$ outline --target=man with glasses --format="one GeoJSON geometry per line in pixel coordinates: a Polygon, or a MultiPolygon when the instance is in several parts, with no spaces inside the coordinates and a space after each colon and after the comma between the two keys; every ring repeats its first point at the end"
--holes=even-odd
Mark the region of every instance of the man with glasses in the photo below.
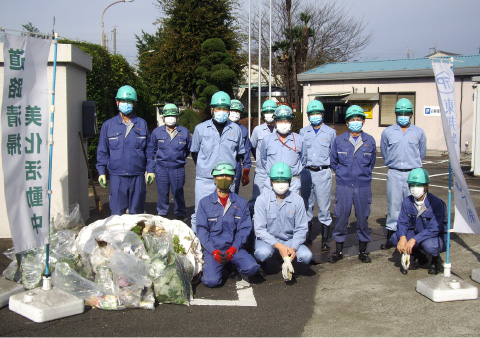
{"type": "MultiPolygon", "coordinates": [[[[196,126],[194,132],[192,140],[191,151],[193,160],[196,165],[195,198],[195,212],[191,218],[191,227],[194,232],[196,231],[196,213],[199,202],[204,197],[209,195],[215,191],[215,183],[211,172],[215,165],[222,160],[232,163],[236,163],[245,152],[241,130],[238,125],[228,120],[231,103],[230,95],[220,90],[212,96],[210,105],[211,109],[212,119],[206,121],[196,126]]],[[[232,183],[231,189],[233,192],[234,186],[232,183]]]]}
{"type": "Polygon", "coordinates": [[[154,180],[155,176],[154,171],[153,149],[146,121],[139,117],[132,114],[137,98],[137,93],[133,87],[126,85],[118,89],[116,97],[116,103],[119,114],[103,123],[100,134],[97,151],[97,162],[96,167],[99,174],[99,183],[103,188],[107,188],[106,171],[110,173],[110,196],[109,203],[112,215],[122,215],[128,210],[130,214],[145,213],[146,184],[150,185],[154,180]]]}
{"type": "Polygon", "coordinates": [[[365,121],[365,114],[361,106],[353,105],[346,110],[346,123],[348,131],[336,137],[332,147],[330,158],[331,165],[335,173],[336,185],[334,210],[336,217],[335,227],[332,234],[336,244],[336,252],[328,259],[331,264],[343,259],[343,246],[346,239],[348,222],[353,203],[357,224],[357,236],[359,243],[359,252],[358,259],[363,263],[370,263],[371,259],[366,251],[368,243],[371,239],[368,221],[372,199],[371,184],[372,172],[376,159],[376,143],[372,136],[362,131],[365,121]]]}

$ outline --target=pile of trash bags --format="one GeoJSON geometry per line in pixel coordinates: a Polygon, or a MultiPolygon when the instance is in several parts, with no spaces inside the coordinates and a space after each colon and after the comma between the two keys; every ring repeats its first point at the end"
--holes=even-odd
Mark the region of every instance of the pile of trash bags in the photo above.
{"type": "MultiPolygon", "coordinates": [[[[156,303],[168,303],[189,305],[189,300],[192,295],[191,280],[201,272],[203,262],[200,242],[191,229],[182,222],[148,214],[112,216],[85,226],[81,217],[78,204],[68,210],[60,217],[55,217],[50,238],[50,269],[52,273],[52,283],[55,287],[85,300],[86,305],[107,310],[118,310],[128,308],[137,308],[154,309],[156,303]]],[[[2,274],[5,278],[19,282],[27,289],[35,288],[41,285],[46,256],[45,247],[42,247],[15,255],[13,247],[4,253],[12,261],[2,274]]]]}

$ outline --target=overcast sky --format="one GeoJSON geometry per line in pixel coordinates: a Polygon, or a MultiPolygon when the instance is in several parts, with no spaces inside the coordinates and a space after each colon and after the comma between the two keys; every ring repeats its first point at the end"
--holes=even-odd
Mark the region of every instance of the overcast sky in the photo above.
{"type": "MultiPolygon", "coordinates": [[[[478,17],[480,13],[480,0],[401,0],[336,0],[338,4],[343,4],[352,17],[362,19],[367,23],[367,30],[372,33],[372,43],[358,55],[358,60],[406,58],[408,49],[412,57],[423,57],[431,52],[431,48],[468,55],[480,53],[480,30],[478,26],[478,17]]],[[[76,39],[101,44],[101,19],[103,10],[115,0],[18,0],[14,1],[0,0],[2,4],[0,16],[0,28],[7,29],[7,33],[19,34],[11,30],[22,30],[22,24],[31,23],[45,33],[52,31],[53,17],[55,17],[55,30],[62,37],[76,39]]],[[[109,40],[109,48],[113,49],[111,32],[116,26],[117,34],[117,52],[121,54],[133,65],[136,61],[135,33],[140,35],[143,30],[149,33],[155,33],[154,21],[162,14],[156,6],[156,0],[134,0],[133,2],[115,4],[106,11],[104,17],[104,30],[109,40]]],[[[248,8],[248,0],[239,1],[248,8]]],[[[258,0],[251,0],[256,4],[258,0]]]]}

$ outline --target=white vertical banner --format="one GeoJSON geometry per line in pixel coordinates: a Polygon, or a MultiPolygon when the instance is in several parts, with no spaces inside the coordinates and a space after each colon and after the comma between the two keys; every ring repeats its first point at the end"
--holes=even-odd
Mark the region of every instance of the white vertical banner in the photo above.
{"type": "Polygon", "coordinates": [[[455,217],[453,231],[460,233],[473,233],[480,234],[480,222],[460,165],[460,148],[459,131],[457,121],[455,93],[455,81],[451,63],[433,59],[432,62],[432,67],[435,75],[438,98],[441,114],[443,129],[447,147],[453,178],[454,187],[455,217]]]}
{"type": "Polygon", "coordinates": [[[49,219],[49,207],[47,190],[49,173],[48,148],[49,117],[47,63],[51,44],[51,40],[5,34],[4,43],[4,81],[3,98],[0,117],[2,135],[1,148],[6,206],[13,241],[16,253],[44,245],[48,243],[49,219]]]}

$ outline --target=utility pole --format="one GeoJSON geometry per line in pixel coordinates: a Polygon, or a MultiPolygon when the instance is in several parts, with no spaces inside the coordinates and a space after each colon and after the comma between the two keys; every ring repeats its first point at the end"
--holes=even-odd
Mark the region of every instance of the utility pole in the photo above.
{"type": "Polygon", "coordinates": [[[116,27],[114,27],[112,32],[113,34],[113,54],[116,55],[116,27]]]}

